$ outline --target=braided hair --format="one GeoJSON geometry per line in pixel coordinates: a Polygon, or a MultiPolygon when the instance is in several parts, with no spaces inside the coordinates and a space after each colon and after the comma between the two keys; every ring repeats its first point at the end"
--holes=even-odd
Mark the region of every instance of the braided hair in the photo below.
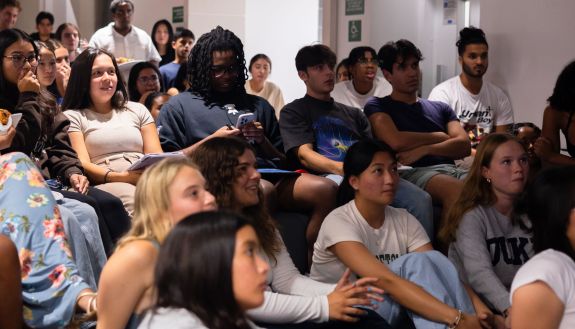
{"type": "Polygon", "coordinates": [[[236,80],[234,84],[232,92],[239,96],[246,95],[244,84],[247,79],[247,73],[245,57],[241,40],[231,31],[218,26],[216,28],[201,36],[193,47],[188,60],[188,71],[191,87],[191,91],[195,94],[201,96],[208,103],[214,100],[214,92],[211,85],[212,75],[211,69],[212,65],[212,55],[214,51],[231,51],[235,54],[236,62],[236,80]]]}

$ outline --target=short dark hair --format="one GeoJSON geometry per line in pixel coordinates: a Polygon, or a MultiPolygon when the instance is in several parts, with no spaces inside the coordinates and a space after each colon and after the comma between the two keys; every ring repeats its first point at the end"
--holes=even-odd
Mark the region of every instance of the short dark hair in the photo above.
{"type": "Polygon", "coordinates": [[[575,61],[572,61],[562,70],[558,77],[551,96],[547,100],[552,108],[556,110],[569,113],[575,110],[575,61]]]}
{"type": "Polygon", "coordinates": [[[138,92],[137,85],[137,80],[139,75],[142,70],[149,68],[153,69],[157,75],[159,80],[160,86],[160,91],[164,91],[163,81],[161,73],[156,65],[149,62],[141,62],[134,65],[130,71],[128,81],[128,93],[130,100],[138,103],[142,95],[138,92]]]}
{"type": "Polygon", "coordinates": [[[90,93],[92,67],[96,57],[103,54],[109,56],[112,60],[115,71],[118,77],[117,82],[116,91],[112,99],[112,107],[116,109],[120,109],[124,107],[128,99],[128,96],[124,82],[120,75],[120,71],[114,56],[106,50],[101,48],[94,48],[90,47],[85,50],[74,60],[71,71],[68,85],[62,106],[62,111],[69,109],[79,109],[81,110],[89,108],[92,104],[90,93]]]}
{"type": "Polygon", "coordinates": [[[252,67],[257,60],[262,59],[263,59],[268,62],[268,63],[270,67],[270,73],[271,71],[272,65],[271,60],[267,55],[260,53],[255,55],[251,58],[248,68],[248,71],[251,72],[252,67]]]}
{"type": "Polygon", "coordinates": [[[326,64],[333,68],[335,67],[336,61],[336,56],[334,52],[327,46],[320,44],[316,44],[314,45],[306,46],[300,49],[297,54],[295,60],[296,67],[297,71],[306,71],[308,67],[314,66],[320,64],[326,64]]]}
{"type": "Polygon", "coordinates": [[[422,61],[423,57],[421,52],[413,43],[405,39],[401,39],[395,42],[391,41],[380,48],[377,55],[380,67],[382,71],[385,70],[393,74],[393,64],[399,60],[404,61],[410,58],[414,58],[418,61],[422,61]]]}
{"type": "Polygon", "coordinates": [[[190,38],[193,40],[195,40],[195,36],[193,32],[191,30],[183,28],[184,29],[177,29],[173,38],[173,41],[176,41],[181,38],[190,38]]]}
{"type": "Polygon", "coordinates": [[[566,234],[570,221],[570,216],[571,212],[575,207],[575,166],[566,166],[547,169],[542,171],[537,175],[527,191],[525,203],[527,210],[527,214],[533,225],[533,247],[536,253],[549,249],[554,249],[565,253],[575,261],[575,251],[569,239],[566,234]]]}
{"type": "Polygon", "coordinates": [[[201,212],[189,216],[182,220],[171,230],[160,249],[155,270],[154,281],[157,288],[157,307],[173,307],[186,309],[196,315],[207,328],[249,328],[245,313],[239,306],[234,296],[232,267],[236,244],[236,235],[239,230],[249,224],[247,220],[240,216],[229,212],[201,212]]]}
{"type": "Polygon", "coordinates": [[[218,26],[209,32],[202,35],[197,41],[189,55],[188,60],[188,72],[192,89],[194,93],[204,98],[205,102],[211,102],[213,95],[212,87],[211,83],[212,79],[211,73],[213,52],[218,51],[230,51],[234,53],[236,61],[236,79],[233,86],[234,92],[238,95],[246,95],[244,84],[247,79],[247,71],[243,45],[241,41],[232,31],[225,29],[220,26],[218,26]]]}
{"type": "Polygon", "coordinates": [[[42,11],[40,12],[39,12],[35,19],[36,23],[36,25],[39,25],[43,19],[48,19],[51,25],[55,24],[54,23],[54,16],[50,12],[42,11]]]}
{"type": "Polygon", "coordinates": [[[369,52],[371,53],[373,58],[377,60],[377,55],[375,50],[372,48],[368,46],[360,46],[352,49],[349,54],[348,59],[348,63],[351,67],[351,65],[355,65],[360,59],[365,57],[365,52],[369,52]]]}
{"type": "Polygon", "coordinates": [[[20,1],[16,0],[1,0],[0,3],[0,10],[2,10],[7,7],[15,7],[20,11],[22,11],[22,7],[21,6],[20,1]]]}
{"type": "Polygon", "coordinates": [[[472,44],[484,44],[488,46],[487,40],[486,39],[485,34],[482,29],[471,26],[462,29],[459,33],[460,39],[455,43],[458,49],[458,53],[461,57],[464,53],[467,45],[472,44]]]}
{"type": "Polygon", "coordinates": [[[111,13],[114,14],[118,6],[119,6],[125,3],[128,3],[133,11],[134,9],[134,5],[132,1],[130,0],[114,0],[110,3],[110,7],[109,8],[111,13]]]}
{"type": "Polygon", "coordinates": [[[391,147],[381,141],[370,139],[365,139],[357,142],[348,149],[343,163],[344,177],[338,191],[337,202],[339,206],[343,205],[355,198],[355,191],[349,183],[349,179],[353,176],[358,176],[367,169],[373,160],[376,153],[381,152],[387,153],[394,159],[396,158],[396,154],[391,147]]]}

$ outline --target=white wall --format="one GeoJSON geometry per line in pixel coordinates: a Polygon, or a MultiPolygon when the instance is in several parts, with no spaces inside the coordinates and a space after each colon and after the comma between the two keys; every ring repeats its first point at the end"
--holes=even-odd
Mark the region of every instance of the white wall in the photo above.
{"type": "MultiPolygon", "coordinates": [[[[135,0],[135,11],[133,19],[133,24],[147,32],[150,33],[155,22],[161,19],[166,19],[172,23],[172,8],[179,6],[186,6],[189,0],[162,0],[160,5],[158,1],[150,0],[135,0]]],[[[185,26],[187,13],[184,7],[184,24],[178,24],[173,26],[185,26]]]]}
{"type": "Polygon", "coordinates": [[[272,61],[272,73],[269,80],[278,84],[282,90],[286,103],[305,95],[305,84],[299,79],[295,66],[295,55],[301,47],[312,44],[318,41],[319,2],[310,0],[246,0],[244,49],[248,66],[252,56],[258,53],[263,53],[269,56],[272,61]]]}
{"type": "Polygon", "coordinates": [[[515,115],[515,121],[530,121],[540,125],[542,121],[542,114],[546,104],[546,98],[550,96],[557,77],[564,66],[575,58],[575,43],[572,38],[575,33],[575,21],[572,16],[575,11],[575,1],[569,0],[508,0],[504,1],[494,0],[481,0],[481,27],[485,30],[490,47],[490,66],[486,76],[492,81],[506,90],[510,97],[515,115]]]}

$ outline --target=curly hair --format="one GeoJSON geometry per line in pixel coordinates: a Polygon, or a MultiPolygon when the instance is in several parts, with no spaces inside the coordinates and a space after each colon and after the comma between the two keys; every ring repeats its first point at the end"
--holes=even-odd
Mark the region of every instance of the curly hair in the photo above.
{"type": "MultiPolygon", "coordinates": [[[[201,144],[197,148],[191,155],[192,160],[198,165],[207,182],[207,189],[213,194],[220,209],[232,208],[236,202],[233,190],[233,186],[236,179],[236,173],[235,169],[239,164],[239,157],[247,150],[255,152],[251,146],[245,140],[234,137],[217,137],[208,140],[201,144]]],[[[258,192],[260,202],[256,205],[244,208],[241,213],[253,221],[252,226],[253,224],[263,249],[270,259],[276,260],[275,255],[279,252],[280,248],[279,242],[276,231],[276,227],[264,204],[262,192],[260,188],[258,192]]]]}
{"type": "Polygon", "coordinates": [[[575,111],[575,101],[573,96],[575,92],[575,61],[572,61],[563,69],[558,77],[551,96],[547,100],[552,108],[558,111],[569,113],[575,111]]]}
{"type": "Polygon", "coordinates": [[[212,86],[211,84],[213,77],[211,69],[213,64],[212,59],[213,52],[218,51],[222,52],[226,51],[230,51],[234,53],[236,61],[236,80],[234,84],[232,93],[240,95],[246,95],[244,84],[247,79],[247,71],[245,58],[242,41],[232,32],[217,25],[216,28],[201,36],[193,47],[188,60],[188,71],[192,92],[202,97],[208,103],[214,101],[212,86]]]}
{"type": "Polygon", "coordinates": [[[483,44],[489,46],[486,39],[485,34],[482,29],[471,26],[462,29],[459,33],[460,37],[456,44],[458,51],[459,56],[463,56],[467,45],[474,44],[483,44]]]}

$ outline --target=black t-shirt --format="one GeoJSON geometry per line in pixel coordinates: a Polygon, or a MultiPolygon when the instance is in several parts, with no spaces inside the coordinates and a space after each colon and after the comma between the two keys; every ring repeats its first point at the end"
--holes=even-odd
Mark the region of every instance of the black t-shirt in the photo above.
{"type": "Polygon", "coordinates": [[[372,137],[369,121],[360,109],[355,108],[332,101],[322,101],[307,95],[284,106],[280,113],[280,129],[284,144],[285,152],[294,160],[298,159],[295,152],[299,146],[312,143],[314,151],[334,161],[343,161],[348,148],[358,140],[372,137]]]}

